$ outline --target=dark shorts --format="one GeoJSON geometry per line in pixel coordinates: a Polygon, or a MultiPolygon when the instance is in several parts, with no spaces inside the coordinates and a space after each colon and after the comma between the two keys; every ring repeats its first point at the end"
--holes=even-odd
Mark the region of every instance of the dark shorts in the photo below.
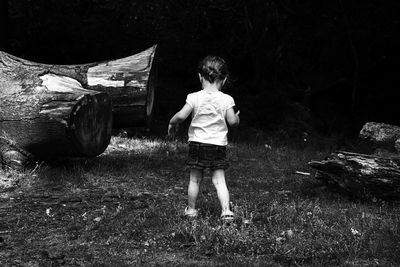
{"type": "Polygon", "coordinates": [[[209,169],[213,170],[220,169],[228,169],[229,165],[226,159],[226,146],[220,146],[195,142],[189,142],[189,148],[188,159],[186,160],[186,164],[189,168],[202,169],[209,169]]]}

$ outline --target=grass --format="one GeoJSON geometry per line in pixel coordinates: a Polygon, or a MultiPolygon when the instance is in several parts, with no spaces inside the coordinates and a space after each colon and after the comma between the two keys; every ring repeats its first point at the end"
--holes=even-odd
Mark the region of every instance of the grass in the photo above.
{"type": "Polygon", "coordinates": [[[113,137],[109,148],[99,157],[88,159],[69,159],[57,162],[42,164],[37,168],[20,172],[4,171],[0,175],[17,182],[0,190],[0,266],[22,265],[26,266],[53,265],[85,266],[186,265],[203,266],[207,265],[330,266],[400,266],[400,206],[396,203],[382,201],[355,200],[329,189],[313,178],[314,171],[305,164],[312,159],[320,159],[329,154],[329,150],[318,150],[313,146],[304,145],[291,148],[286,145],[262,144],[232,144],[227,153],[232,166],[227,171],[227,180],[236,217],[233,223],[225,225],[219,221],[220,207],[208,173],[203,183],[198,202],[200,213],[197,220],[187,220],[181,216],[186,203],[186,191],[188,180],[188,173],[184,166],[187,148],[183,142],[154,139],[113,137]],[[311,176],[298,175],[295,171],[310,172],[311,176]]]}

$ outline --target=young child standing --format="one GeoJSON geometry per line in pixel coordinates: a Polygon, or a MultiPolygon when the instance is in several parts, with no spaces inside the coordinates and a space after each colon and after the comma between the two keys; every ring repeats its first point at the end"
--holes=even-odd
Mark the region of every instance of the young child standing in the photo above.
{"type": "Polygon", "coordinates": [[[188,131],[189,141],[189,153],[186,164],[190,169],[190,180],[188,188],[188,205],[185,210],[185,215],[189,217],[197,217],[196,201],[205,169],[210,169],[212,172],[212,181],[216,189],[221,208],[221,219],[225,221],[233,220],[234,215],[229,206],[229,194],[225,179],[225,170],[228,166],[226,159],[226,147],[228,143],[227,138],[228,128],[227,123],[231,126],[236,126],[240,123],[239,115],[239,111],[235,113],[233,108],[235,105],[234,99],[230,96],[221,92],[221,90],[228,78],[229,74],[226,62],[222,58],[214,56],[208,56],[199,63],[198,70],[199,78],[203,89],[187,96],[186,103],[181,110],[174,115],[169,122],[168,131],[168,135],[174,135],[177,130],[177,126],[187,118],[192,113],[192,120],[188,131]]]}

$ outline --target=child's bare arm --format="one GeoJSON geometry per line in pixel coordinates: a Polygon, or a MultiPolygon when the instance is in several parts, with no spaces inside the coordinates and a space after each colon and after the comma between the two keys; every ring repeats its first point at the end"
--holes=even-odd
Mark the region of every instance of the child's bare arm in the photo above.
{"type": "Polygon", "coordinates": [[[178,124],[182,122],[190,115],[192,111],[192,107],[190,105],[186,104],[185,104],[181,110],[174,115],[171,119],[169,123],[168,130],[168,135],[172,135],[176,132],[177,126],[178,124]]]}
{"type": "Polygon", "coordinates": [[[231,126],[235,126],[239,125],[240,121],[239,115],[240,113],[240,111],[237,111],[236,114],[233,107],[231,108],[229,108],[226,113],[226,119],[229,125],[231,126]]]}

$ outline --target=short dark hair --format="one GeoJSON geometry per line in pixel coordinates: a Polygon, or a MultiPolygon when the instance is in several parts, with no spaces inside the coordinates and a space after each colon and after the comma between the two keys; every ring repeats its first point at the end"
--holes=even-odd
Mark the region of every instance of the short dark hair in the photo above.
{"type": "Polygon", "coordinates": [[[204,78],[211,83],[213,83],[216,81],[224,80],[224,79],[229,77],[229,72],[228,67],[226,62],[223,58],[216,56],[211,56],[211,55],[206,57],[199,62],[198,69],[198,73],[204,78]]]}

